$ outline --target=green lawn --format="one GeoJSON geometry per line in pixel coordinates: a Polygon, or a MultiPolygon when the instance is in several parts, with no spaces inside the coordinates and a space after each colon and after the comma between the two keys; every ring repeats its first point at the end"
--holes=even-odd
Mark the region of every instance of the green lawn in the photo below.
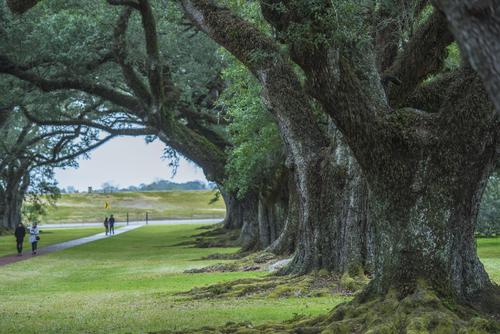
{"type": "MultiPolygon", "coordinates": [[[[256,324],[272,320],[278,321],[291,318],[296,314],[314,315],[324,313],[347,298],[338,296],[276,299],[259,297],[189,300],[175,294],[196,287],[241,278],[262,276],[266,273],[252,272],[184,274],[185,269],[205,266],[219,261],[201,261],[201,257],[217,252],[235,252],[237,248],[203,249],[177,245],[198,232],[194,225],[176,225],[172,226],[145,226],[122,235],[10,265],[0,268],[0,333],[144,333],[166,329],[183,329],[196,328],[206,325],[221,325],[229,321],[251,321],[256,324]]],[[[478,240],[479,252],[491,276],[500,284],[500,238],[478,240]]]]}
{"type": "MultiPolygon", "coordinates": [[[[41,248],[53,244],[84,237],[96,234],[104,231],[103,228],[90,228],[68,229],[52,229],[46,230],[42,229],[42,233],[40,235],[41,239],[38,245],[41,248]]],[[[16,253],[16,243],[14,235],[8,235],[6,236],[0,236],[0,256],[2,256],[16,253]]],[[[29,241],[29,237],[27,234],[24,244],[24,252],[30,252],[31,248],[29,241]]]]}
{"type": "Polygon", "coordinates": [[[491,279],[500,285],[500,236],[495,238],[481,238],[477,239],[478,249],[478,254],[481,260],[490,276],[491,279]]]}
{"type": "Polygon", "coordinates": [[[183,274],[185,269],[205,266],[219,261],[200,261],[201,257],[217,252],[235,252],[236,248],[214,249],[202,249],[175,245],[184,241],[197,232],[192,224],[171,226],[146,226],[113,238],[97,241],[89,244],[6,266],[0,268],[0,333],[141,333],[165,329],[198,327],[206,325],[221,325],[229,321],[242,321],[249,320],[255,323],[291,318],[296,314],[314,315],[325,312],[346,298],[336,296],[312,298],[269,299],[254,297],[214,300],[189,301],[174,294],[199,286],[240,278],[261,276],[265,273],[246,272],[197,274],[183,274]]]}
{"type": "Polygon", "coordinates": [[[170,192],[130,192],[106,194],[88,194],[84,193],[76,194],[63,194],[56,207],[48,209],[48,215],[41,220],[46,223],[101,222],[107,216],[114,214],[118,221],[125,221],[128,212],[130,220],[144,220],[147,211],[150,219],[187,218],[223,218],[225,214],[225,206],[222,198],[212,204],[208,204],[214,196],[214,191],[172,191],[170,192]],[[110,208],[104,209],[105,202],[109,202],[110,208]]]}

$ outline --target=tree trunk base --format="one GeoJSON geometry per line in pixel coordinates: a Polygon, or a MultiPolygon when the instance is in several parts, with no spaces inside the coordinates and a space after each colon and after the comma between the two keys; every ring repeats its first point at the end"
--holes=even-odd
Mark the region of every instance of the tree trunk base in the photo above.
{"type": "MultiPolygon", "coordinates": [[[[217,225],[219,226],[212,227],[206,231],[195,235],[194,246],[200,248],[211,248],[230,247],[234,247],[238,246],[238,240],[240,232],[237,230],[226,230],[223,226],[217,225]]],[[[193,242],[189,240],[188,244],[193,244],[193,242]]]]}
{"type": "MultiPolygon", "coordinates": [[[[321,325],[327,333],[364,333],[369,331],[375,333],[500,333],[500,309],[499,304],[489,309],[489,314],[481,310],[489,306],[484,305],[479,308],[456,303],[449,299],[441,299],[436,292],[429,288],[427,284],[420,282],[412,294],[408,295],[402,299],[398,299],[399,291],[391,290],[385,295],[374,298],[367,298],[367,294],[363,292],[351,302],[340,305],[331,312],[328,318],[322,321],[321,325]],[[496,310],[496,314],[491,314],[492,310],[496,310]]],[[[500,297],[498,289],[494,294],[498,304],[500,297]]]]}
{"type": "Polygon", "coordinates": [[[13,235],[14,231],[14,229],[7,228],[2,226],[0,226],[0,236],[7,235],[13,235]]]}

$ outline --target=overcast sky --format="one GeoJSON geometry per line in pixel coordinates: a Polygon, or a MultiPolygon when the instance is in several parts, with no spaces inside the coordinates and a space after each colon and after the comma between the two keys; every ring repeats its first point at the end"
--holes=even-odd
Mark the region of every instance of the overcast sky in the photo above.
{"type": "Polygon", "coordinates": [[[120,187],[125,187],[153,182],[157,179],[166,179],[175,182],[182,182],[196,180],[206,181],[202,170],[186,160],[182,159],[176,175],[172,180],[172,173],[167,161],[161,159],[165,145],[158,140],[149,144],[145,143],[144,138],[138,137],[118,137],[91,152],[89,160],[79,159],[79,169],[56,169],[56,178],[61,189],[72,185],[79,190],[87,190],[87,186],[99,189],[104,182],[110,182],[120,187]]]}

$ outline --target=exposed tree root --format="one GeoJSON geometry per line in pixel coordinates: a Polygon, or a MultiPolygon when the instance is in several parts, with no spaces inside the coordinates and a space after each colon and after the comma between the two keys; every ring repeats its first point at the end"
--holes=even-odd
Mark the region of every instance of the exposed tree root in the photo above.
{"type": "MultiPolygon", "coordinates": [[[[367,301],[357,298],[351,302],[341,304],[328,314],[312,318],[297,318],[281,323],[272,323],[255,326],[250,323],[229,323],[220,327],[204,327],[200,329],[176,332],[166,331],[161,333],[216,333],[225,334],[272,333],[333,334],[366,333],[408,334],[427,333],[446,334],[455,333],[459,334],[464,333],[500,333],[500,322],[494,318],[468,306],[458,305],[445,299],[440,299],[437,295],[422,284],[410,295],[401,300],[397,298],[397,293],[393,291],[384,296],[367,301]]],[[[225,286],[229,291],[221,291],[221,295],[235,294],[242,293],[245,289],[234,289],[246,283],[241,280],[225,286]]],[[[278,278],[274,277],[262,279],[262,286],[266,285],[268,292],[278,278]]],[[[297,282],[289,281],[293,284],[297,282]]]]}
{"type": "Polygon", "coordinates": [[[10,229],[3,227],[0,226],[0,236],[5,235],[11,235],[15,232],[14,231],[13,229],[10,229]]]}
{"type": "Polygon", "coordinates": [[[240,252],[236,252],[238,253],[214,253],[209,255],[202,258],[202,260],[237,260],[242,259],[250,254],[251,253],[240,252]]]}
{"type": "Polygon", "coordinates": [[[229,263],[222,263],[209,266],[202,268],[186,270],[185,273],[224,272],[249,271],[271,271],[270,266],[282,259],[275,255],[275,254],[263,251],[263,252],[254,253],[248,252],[241,252],[230,254],[224,254],[216,253],[203,258],[205,260],[237,260],[229,263]]]}
{"type": "Polygon", "coordinates": [[[235,298],[254,296],[273,298],[300,297],[315,297],[336,294],[347,296],[351,295],[365,286],[368,281],[366,277],[359,277],[353,278],[346,275],[341,277],[325,272],[320,272],[312,275],[296,276],[279,276],[271,275],[261,278],[257,278],[241,279],[194,289],[178,295],[192,299],[235,298]]]}
{"type": "Polygon", "coordinates": [[[222,224],[215,224],[217,225],[204,226],[199,228],[199,230],[205,230],[205,231],[193,236],[194,240],[190,240],[177,245],[186,246],[184,245],[193,246],[199,248],[224,247],[238,247],[239,230],[225,229],[222,224]]]}

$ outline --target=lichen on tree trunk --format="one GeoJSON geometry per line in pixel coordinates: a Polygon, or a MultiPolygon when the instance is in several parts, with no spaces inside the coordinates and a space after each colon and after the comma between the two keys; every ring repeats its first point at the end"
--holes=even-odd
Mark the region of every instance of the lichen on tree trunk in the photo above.
{"type": "Polygon", "coordinates": [[[291,255],[296,249],[299,237],[298,233],[299,217],[299,210],[298,195],[296,187],[296,182],[294,178],[293,172],[290,172],[288,176],[287,194],[288,200],[286,207],[286,216],[282,230],[276,239],[271,243],[267,249],[267,251],[280,255],[291,255]]]}
{"type": "Polygon", "coordinates": [[[21,212],[25,194],[29,185],[29,176],[25,176],[20,180],[11,175],[12,177],[7,180],[5,189],[2,189],[0,197],[2,203],[0,206],[2,208],[1,217],[2,226],[10,229],[15,228],[18,224],[22,222],[22,214],[21,212]]]}
{"type": "Polygon", "coordinates": [[[335,141],[332,151],[325,151],[321,161],[311,169],[309,177],[311,184],[306,203],[307,207],[302,209],[301,213],[306,211],[316,216],[302,217],[299,221],[299,238],[294,258],[284,272],[298,274],[306,273],[314,270],[325,269],[334,272],[342,273],[348,271],[357,272],[370,270],[373,253],[371,230],[368,203],[368,187],[354,158],[341,138],[340,134],[336,130],[335,141]]]}

